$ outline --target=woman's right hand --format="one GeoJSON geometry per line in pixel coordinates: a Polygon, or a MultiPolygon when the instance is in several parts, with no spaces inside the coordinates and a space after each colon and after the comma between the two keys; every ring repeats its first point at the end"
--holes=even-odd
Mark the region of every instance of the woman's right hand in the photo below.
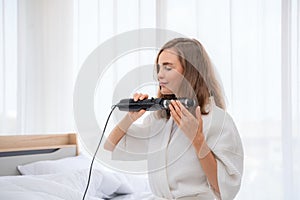
{"type": "MultiPolygon", "coordinates": [[[[136,121],[139,118],[147,111],[145,110],[141,110],[137,112],[128,112],[128,116],[132,122],[136,121]]],[[[134,101],[143,100],[148,98],[148,94],[135,93],[133,96],[134,101]]]]}

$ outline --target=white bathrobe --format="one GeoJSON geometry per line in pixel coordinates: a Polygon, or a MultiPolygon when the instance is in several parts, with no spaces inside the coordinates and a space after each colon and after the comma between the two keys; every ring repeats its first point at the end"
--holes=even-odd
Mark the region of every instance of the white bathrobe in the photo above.
{"type": "Polygon", "coordinates": [[[217,163],[217,167],[218,183],[220,191],[220,196],[214,193],[209,184],[205,174],[203,171],[196,153],[190,141],[178,127],[171,117],[169,120],[163,119],[157,119],[153,113],[146,117],[141,126],[133,125],[128,129],[127,133],[118,144],[112,154],[113,159],[122,160],[136,160],[147,159],[148,167],[149,184],[153,193],[157,198],[164,199],[190,199],[209,200],[213,199],[232,200],[239,191],[243,169],[243,150],[241,140],[237,129],[231,117],[224,111],[215,105],[212,99],[209,109],[211,110],[208,115],[202,115],[203,123],[203,131],[208,145],[216,157],[217,163]]]}

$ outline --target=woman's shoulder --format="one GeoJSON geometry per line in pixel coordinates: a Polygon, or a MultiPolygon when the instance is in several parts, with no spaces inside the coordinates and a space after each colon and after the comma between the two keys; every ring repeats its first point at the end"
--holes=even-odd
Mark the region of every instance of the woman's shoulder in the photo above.
{"type": "Polygon", "coordinates": [[[222,124],[223,126],[227,126],[232,127],[230,126],[235,126],[235,123],[231,115],[225,110],[215,105],[212,108],[212,119],[215,124],[218,125],[222,124]]]}
{"type": "Polygon", "coordinates": [[[232,151],[242,151],[241,145],[241,139],[239,133],[239,132],[233,119],[231,115],[225,110],[216,106],[214,106],[212,114],[212,120],[210,130],[211,134],[209,139],[211,147],[221,149],[226,147],[226,149],[232,149],[232,151]],[[241,150],[236,150],[238,149],[236,148],[241,149],[241,150]]]}

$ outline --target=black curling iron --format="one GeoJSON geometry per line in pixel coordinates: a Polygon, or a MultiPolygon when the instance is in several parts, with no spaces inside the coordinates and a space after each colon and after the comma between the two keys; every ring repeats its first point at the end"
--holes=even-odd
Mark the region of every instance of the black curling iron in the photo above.
{"type": "Polygon", "coordinates": [[[174,99],[166,98],[155,98],[151,97],[153,98],[142,100],[134,101],[134,99],[133,98],[127,99],[122,99],[117,105],[116,103],[116,107],[118,107],[120,111],[139,111],[143,109],[144,110],[148,111],[167,110],[169,109],[169,105],[171,102],[171,100],[177,100],[181,102],[186,108],[188,108],[196,106],[196,104],[195,100],[187,98],[172,98],[174,99]]]}

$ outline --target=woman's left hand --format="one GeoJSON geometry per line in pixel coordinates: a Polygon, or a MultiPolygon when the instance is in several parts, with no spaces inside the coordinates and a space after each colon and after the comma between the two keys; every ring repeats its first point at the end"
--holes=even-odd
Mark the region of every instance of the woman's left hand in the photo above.
{"type": "Polygon", "coordinates": [[[197,106],[196,111],[196,117],[191,113],[182,105],[180,101],[175,100],[171,100],[171,104],[169,105],[170,113],[172,117],[178,126],[186,135],[191,141],[192,142],[194,141],[195,137],[203,136],[203,121],[202,121],[200,108],[201,107],[197,106]]]}

